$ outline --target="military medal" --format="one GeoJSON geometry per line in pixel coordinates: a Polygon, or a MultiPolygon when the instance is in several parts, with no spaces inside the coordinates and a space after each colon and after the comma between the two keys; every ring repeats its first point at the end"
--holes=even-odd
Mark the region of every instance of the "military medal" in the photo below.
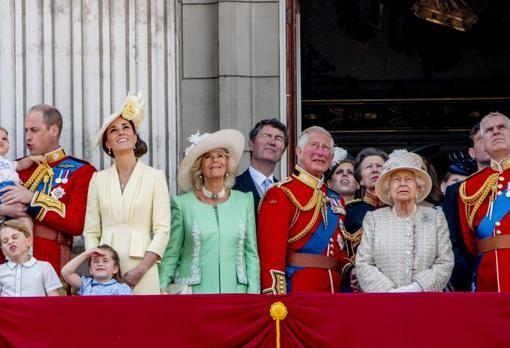
{"type": "Polygon", "coordinates": [[[61,170],[58,177],[55,180],[56,183],[59,184],[62,182],[62,175],[64,171],[65,170],[61,170]]]}
{"type": "Polygon", "coordinates": [[[68,169],[65,173],[65,174],[62,180],[62,183],[65,184],[68,182],[68,179],[70,171],[68,169]]]}
{"type": "Polygon", "coordinates": [[[64,189],[61,187],[55,187],[50,193],[50,195],[54,198],[58,200],[62,198],[65,194],[66,193],[64,189]]]}
{"type": "Polygon", "coordinates": [[[330,196],[329,201],[333,212],[337,214],[341,214],[344,213],[344,210],[339,199],[331,198],[330,196]]]}

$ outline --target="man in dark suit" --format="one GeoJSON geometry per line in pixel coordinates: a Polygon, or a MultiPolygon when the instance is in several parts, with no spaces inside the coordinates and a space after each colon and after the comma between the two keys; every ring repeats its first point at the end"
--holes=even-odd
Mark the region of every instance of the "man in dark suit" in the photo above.
{"type": "Polygon", "coordinates": [[[265,193],[269,187],[277,181],[273,174],[276,166],[280,160],[288,144],[288,134],[287,127],[277,119],[266,119],[258,122],[250,132],[249,136],[250,164],[249,168],[243,173],[236,177],[236,182],[233,189],[245,192],[252,192],[254,198],[255,208],[255,213],[257,213],[258,206],[261,198],[265,193]]]}
{"type": "MultiPolygon", "coordinates": [[[[472,275],[473,269],[475,262],[474,258],[468,252],[461,233],[459,217],[458,203],[459,189],[461,182],[458,182],[447,187],[443,203],[443,211],[447,220],[450,233],[450,237],[455,258],[455,264],[449,284],[455,291],[471,291],[472,275]]],[[[490,164],[490,158],[485,149],[481,141],[480,126],[478,122],[472,129],[469,136],[470,144],[469,152],[470,156],[476,160],[477,169],[480,170],[486,167],[490,164]]]]}

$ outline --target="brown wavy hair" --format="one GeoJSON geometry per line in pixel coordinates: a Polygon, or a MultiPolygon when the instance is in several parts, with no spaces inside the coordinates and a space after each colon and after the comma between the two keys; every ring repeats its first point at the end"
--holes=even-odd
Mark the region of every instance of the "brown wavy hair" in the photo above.
{"type": "MultiPolygon", "coordinates": [[[[140,158],[148,152],[148,147],[146,143],[142,140],[135,127],[133,122],[129,119],[128,121],[134,133],[137,137],[137,141],[135,145],[134,152],[136,158],[140,158]]],[[[102,138],[102,148],[105,153],[109,156],[113,158],[115,158],[113,151],[109,151],[108,147],[106,146],[107,134],[107,130],[104,131],[102,138]]],[[[119,116],[122,117],[122,115],[119,116]]]]}

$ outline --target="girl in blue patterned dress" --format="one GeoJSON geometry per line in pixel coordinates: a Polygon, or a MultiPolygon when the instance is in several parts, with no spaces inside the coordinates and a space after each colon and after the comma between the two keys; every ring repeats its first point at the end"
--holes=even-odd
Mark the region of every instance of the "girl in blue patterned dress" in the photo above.
{"type": "Polygon", "coordinates": [[[132,295],[132,289],[126,284],[122,282],[118,253],[114,249],[107,245],[101,245],[99,247],[87,250],[82,253],[70,261],[62,268],[61,273],[65,281],[71,286],[78,289],[77,294],[85,296],[92,295],[132,295]],[[86,260],[88,260],[89,270],[90,276],[81,276],[76,273],[76,269],[86,260]]]}

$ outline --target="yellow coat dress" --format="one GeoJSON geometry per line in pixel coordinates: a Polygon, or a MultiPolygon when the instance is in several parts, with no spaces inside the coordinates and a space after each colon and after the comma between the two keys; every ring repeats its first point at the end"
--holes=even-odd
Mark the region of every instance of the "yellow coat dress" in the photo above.
{"type": "MultiPolygon", "coordinates": [[[[84,232],[84,242],[87,250],[103,244],[109,245],[119,253],[122,275],[139,264],[148,250],[162,257],[169,241],[170,219],[169,192],[164,172],[147,166],[139,159],[122,194],[118,173],[114,164],[107,169],[95,173],[91,180],[88,193],[84,232]]],[[[157,265],[153,265],[145,274],[134,290],[134,294],[160,294],[159,279],[157,265]]]]}

